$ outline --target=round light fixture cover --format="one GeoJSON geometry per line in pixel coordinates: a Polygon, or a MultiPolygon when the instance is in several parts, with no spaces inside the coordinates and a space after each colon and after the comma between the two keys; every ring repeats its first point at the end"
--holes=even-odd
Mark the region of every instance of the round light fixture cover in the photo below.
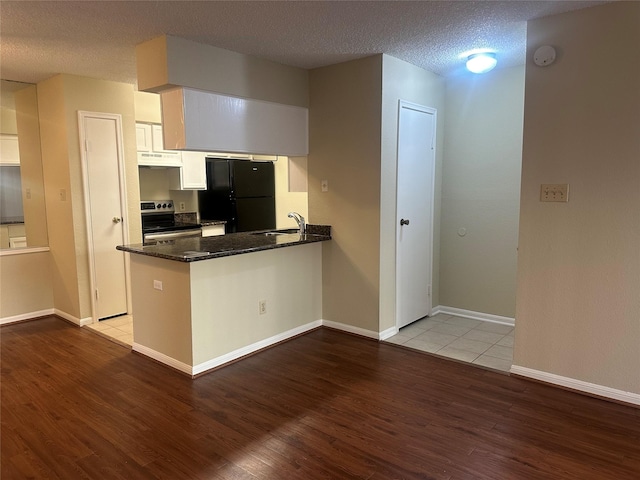
{"type": "Polygon", "coordinates": [[[541,67],[551,65],[555,61],[556,57],[556,51],[554,47],[547,45],[538,48],[534,53],[533,59],[535,64],[541,67]]]}
{"type": "Polygon", "coordinates": [[[485,73],[491,70],[496,66],[497,62],[496,54],[492,52],[482,52],[469,55],[468,59],[466,63],[466,68],[473,73],[482,74],[480,73],[485,73]]]}

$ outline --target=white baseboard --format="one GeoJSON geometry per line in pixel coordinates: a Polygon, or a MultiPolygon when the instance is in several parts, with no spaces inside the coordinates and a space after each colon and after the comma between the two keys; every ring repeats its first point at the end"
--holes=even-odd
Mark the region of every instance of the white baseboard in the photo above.
{"type": "Polygon", "coordinates": [[[369,330],[354,326],[332,321],[322,320],[322,326],[335,329],[354,334],[378,340],[380,335],[378,332],[369,330]]]}
{"type": "Polygon", "coordinates": [[[58,309],[54,309],[54,314],[66,320],[79,326],[87,325],[93,323],[92,317],[88,317],[81,319],[67,313],[58,309]]]}
{"type": "Polygon", "coordinates": [[[438,306],[432,309],[432,316],[439,313],[458,316],[460,317],[484,321],[512,326],[515,326],[515,319],[511,317],[507,317],[484,313],[445,306],[438,306]]]}
{"type": "Polygon", "coordinates": [[[382,341],[387,339],[399,333],[399,329],[398,328],[394,326],[387,329],[383,331],[378,334],[378,339],[382,341]]]}
{"type": "Polygon", "coordinates": [[[197,375],[235,360],[273,345],[321,326],[323,321],[319,320],[295,328],[233,351],[226,354],[207,361],[194,366],[191,375],[197,375]]]}
{"type": "MultiPolygon", "coordinates": [[[[318,320],[301,326],[241,348],[199,364],[192,367],[171,357],[139,344],[133,343],[132,350],[135,351],[192,376],[197,375],[221,366],[258,351],[276,344],[283,341],[319,327],[324,326],[378,340],[380,335],[376,332],[336,322],[324,320],[318,320]]],[[[390,329],[382,333],[388,332],[394,329],[390,329]]]]}
{"type": "Polygon", "coordinates": [[[287,331],[233,351],[194,366],[193,367],[152,349],[134,342],[132,346],[132,350],[149,357],[159,362],[192,376],[200,374],[218,367],[273,345],[321,326],[323,321],[318,320],[287,331]]]}
{"type": "Polygon", "coordinates": [[[640,405],[640,394],[628,392],[575,379],[515,365],[513,365],[510,370],[512,374],[537,380],[543,382],[586,393],[597,396],[635,405],[640,405]]]}
{"type": "Polygon", "coordinates": [[[36,311],[18,315],[8,317],[0,318],[0,325],[4,325],[19,322],[36,318],[55,314],[55,309],[46,309],[44,310],[36,311]]]}
{"type": "Polygon", "coordinates": [[[142,354],[151,358],[159,362],[176,369],[187,374],[192,375],[192,367],[189,365],[172,358],[162,353],[156,351],[145,346],[138,344],[134,342],[132,345],[132,350],[142,354]]]}

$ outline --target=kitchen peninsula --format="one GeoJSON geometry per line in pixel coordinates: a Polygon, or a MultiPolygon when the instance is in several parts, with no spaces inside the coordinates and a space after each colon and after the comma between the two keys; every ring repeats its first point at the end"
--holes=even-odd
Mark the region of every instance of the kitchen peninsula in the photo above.
{"type": "Polygon", "coordinates": [[[300,234],[297,229],[266,232],[246,232],[214,237],[196,237],[171,240],[145,245],[124,245],[116,248],[130,253],[134,337],[133,350],[179,370],[194,376],[321,325],[322,271],[322,242],[330,240],[330,226],[307,225],[306,234],[300,234]]]}

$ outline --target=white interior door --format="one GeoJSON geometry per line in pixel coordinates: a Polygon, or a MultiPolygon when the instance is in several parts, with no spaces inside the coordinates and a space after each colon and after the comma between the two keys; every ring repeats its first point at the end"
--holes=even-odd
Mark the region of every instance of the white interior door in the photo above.
{"type": "Polygon", "coordinates": [[[399,329],[431,313],[431,298],[434,176],[435,172],[435,139],[436,113],[435,109],[400,101],[398,125],[397,203],[396,220],[396,307],[397,325],[399,329]]]}
{"type": "Polygon", "coordinates": [[[125,244],[123,192],[123,184],[121,180],[122,158],[120,145],[121,129],[118,116],[103,114],[91,114],[80,112],[80,120],[81,138],[84,144],[84,163],[88,222],[94,294],[94,317],[101,319],[127,313],[127,300],[126,269],[124,252],[118,251],[115,246],[125,244]]]}

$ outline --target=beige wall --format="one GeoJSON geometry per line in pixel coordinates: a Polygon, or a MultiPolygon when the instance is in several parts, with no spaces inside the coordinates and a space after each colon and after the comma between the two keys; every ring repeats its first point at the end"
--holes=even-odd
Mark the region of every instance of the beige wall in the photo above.
{"type": "Polygon", "coordinates": [[[23,209],[28,247],[36,247],[47,246],[48,240],[44,185],[40,136],[39,117],[37,99],[37,89],[35,85],[15,92],[16,116],[20,154],[20,170],[21,174],[23,209]]]}
{"type": "Polygon", "coordinates": [[[191,306],[193,337],[193,364],[198,365],[245,347],[320,320],[322,291],[321,246],[315,243],[220,258],[212,260],[191,263],[191,306]],[[259,315],[259,303],[262,299],[266,301],[266,314],[259,315]]]}
{"type": "Polygon", "coordinates": [[[378,332],[379,303],[380,221],[380,193],[382,54],[363,59],[316,69],[310,71],[310,105],[309,116],[310,152],[308,158],[309,217],[312,223],[332,225],[332,242],[323,243],[323,319],[378,332]],[[328,180],[329,192],[320,192],[322,179],[328,180]]]}
{"type": "Polygon", "coordinates": [[[50,252],[35,252],[0,256],[0,287],[1,291],[0,300],[0,319],[17,316],[26,316],[54,308],[51,275],[50,252]]]}
{"type": "MultiPolygon", "coordinates": [[[[198,204],[197,191],[191,190],[170,190],[171,175],[179,175],[177,166],[169,168],[139,168],[140,196],[141,200],[154,200],[173,199],[176,205],[180,205],[180,201],[185,203],[185,209],[184,213],[198,211],[198,204]]],[[[177,206],[176,211],[180,212],[177,206]]]]}
{"type": "Polygon", "coordinates": [[[600,6],[532,21],[528,27],[523,158],[514,364],[640,395],[640,134],[640,2],[616,2],[600,6]],[[539,203],[540,183],[570,183],[569,203],[539,203]],[[532,53],[540,45],[554,45],[559,57],[551,66],[540,68],[531,63],[532,53]]]}
{"type": "Polygon", "coordinates": [[[134,302],[134,348],[141,351],[152,350],[188,366],[199,366],[217,360],[238,350],[318,321],[321,316],[321,244],[309,244],[187,263],[133,254],[131,259],[134,302]],[[266,314],[259,314],[259,303],[266,300],[266,314]],[[162,291],[153,288],[154,279],[163,283],[162,291]]]}
{"type": "Polygon", "coordinates": [[[10,108],[0,107],[0,134],[10,134],[15,135],[17,134],[16,115],[16,111],[10,108]]]}
{"type": "Polygon", "coordinates": [[[524,98],[524,66],[498,69],[483,75],[464,74],[446,79],[446,112],[444,149],[445,155],[442,188],[440,279],[440,305],[513,318],[515,314],[517,248],[524,98]],[[467,231],[463,237],[458,232],[461,228],[467,231]]]}
{"type": "Polygon", "coordinates": [[[135,119],[137,122],[162,124],[160,95],[158,94],[139,91],[134,91],[134,101],[135,119]]]}
{"type": "MultiPolygon", "coordinates": [[[[296,222],[287,216],[289,212],[296,212],[302,215],[306,219],[308,219],[308,193],[305,191],[290,191],[289,186],[290,165],[289,158],[285,156],[279,156],[277,161],[274,162],[275,180],[276,221],[276,228],[296,228],[296,222]]],[[[298,165],[302,164],[307,162],[298,162],[298,165]]]]}
{"type": "Polygon", "coordinates": [[[382,152],[380,189],[381,193],[380,210],[380,331],[396,326],[395,283],[395,253],[397,146],[398,109],[400,99],[437,109],[436,142],[436,161],[434,203],[434,230],[432,300],[434,307],[439,303],[439,267],[440,193],[442,181],[445,106],[444,91],[444,78],[398,59],[384,54],[383,59],[382,109],[382,152]]]}
{"type": "Polygon", "coordinates": [[[309,102],[308,71],[304,69],[293,67],[199,43],[172,36],[162,36],[136,46],[138,88],[142,91],[151,91],[158,92],[174,86],[181,86],[224,94],[298,106],[307,107],[309,102]]]}
{"type": "Polygon", "coordinates": [[[71,203],[71,184],[69,170],[69,155],[67,141],[67,127],[64,102],[64,85],[62,76],[56,76],[38,84],[37,89],[40,120],[42,155],[49,242],[51,250],[51,265],[54,307],[77,318],[81,318],[76,254],[75,253],[75,233],[71,203]],[[62,190],[66,196],[65,200],[60,199],[62,190]]]}
{"type": "Polygon", "coordinates": [[[141,242],[141,231],[139,211],[139,196],[135,133],[134,101],[132,85],[67,75],[59,75],[38,84],[38,98],[41,120],[41,130],[46,201],[50,244],[53,262],[54,303],[56,308],[78,319],[88,318],[91,314],[87,240],[77,111],[122,114],[123,145],[125,165],[125,180],[127,187],[129,242],[134,243],[141,242]],[[61,198],[62,189],[66,198],[61,198]]]}

